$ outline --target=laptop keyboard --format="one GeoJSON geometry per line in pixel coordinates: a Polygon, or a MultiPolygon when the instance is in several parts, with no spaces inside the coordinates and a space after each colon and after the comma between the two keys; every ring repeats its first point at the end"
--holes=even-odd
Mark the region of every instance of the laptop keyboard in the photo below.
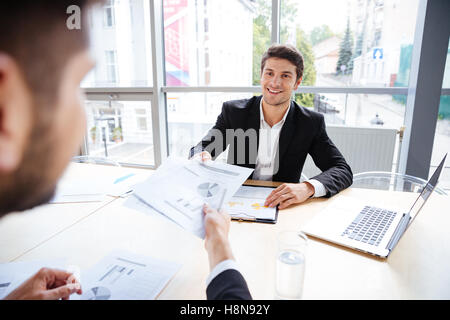
{"type": "Polygon", "coordinates": [[[354,220],[346,229],[341,236],[347,237],[351,239],[372,245],[378,246],[392,222],[397,212],[395,212],[384,209],[369,206],[365,206],[359,214],[354,220]]]}

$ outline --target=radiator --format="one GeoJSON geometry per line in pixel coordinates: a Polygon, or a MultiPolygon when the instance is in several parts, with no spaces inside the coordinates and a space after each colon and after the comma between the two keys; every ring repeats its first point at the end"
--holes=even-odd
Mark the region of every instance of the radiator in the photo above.
{"type": "MultiPolygon", "coordinates": [[[[395,148],[397,131],[396,129],[392,129],[365,127],[355,127],[332,125],[327,125],[327,134],[340,151],[350,166],[354,174],[369,171],[387,171],[391,173],[395,148]]],[[[313,177],[321,172],[315,165],[309,154],[308,154],[302,173],[309,178],[313,177]]]]}

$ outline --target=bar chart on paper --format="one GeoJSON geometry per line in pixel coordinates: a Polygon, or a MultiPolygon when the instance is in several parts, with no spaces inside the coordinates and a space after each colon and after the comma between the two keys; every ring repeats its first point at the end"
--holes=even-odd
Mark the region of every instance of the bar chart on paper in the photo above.
{"type": "Polygon", "coordinates": [[[180,266],[174,263],[157,260],[149,257],[145,257],[123,252],[117,252],[111,254],[103,259],[95,266],[83,275],[83,293],[80,300],[145,300],[154,299],[178,270],[180,266]]]}

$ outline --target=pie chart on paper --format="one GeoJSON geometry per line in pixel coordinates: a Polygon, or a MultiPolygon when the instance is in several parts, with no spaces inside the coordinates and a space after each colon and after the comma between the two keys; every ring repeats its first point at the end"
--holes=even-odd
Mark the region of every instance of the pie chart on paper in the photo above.
{"type": "Polygon", "coordinates": [[[220,188],[219,184],[206,182],[207,183],[203,183],[198,186],[197,189],[200,195],[205,198],[209,198],[214,196],[215,195],[219,192],[220,188]]]}
{"type": "Polygon", "coordinates": [[[86,299],[89,300],[109,300],[111,296],[111,293],[109,289],[105,287],[92,287],[86,294],[86,299]]]}

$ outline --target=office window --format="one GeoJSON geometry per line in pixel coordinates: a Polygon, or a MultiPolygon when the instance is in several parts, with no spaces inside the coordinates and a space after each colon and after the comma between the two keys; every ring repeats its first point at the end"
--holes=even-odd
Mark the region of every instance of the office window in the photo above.
{"type": "Polygon", "coordinates": [[[393,1],[353,0],[344,1],[326,0],[281,0],[281,42],[294,44],[304,54],[306,75],[302,84],[306,85],[327,86],[335,87],[340,86],[403,87],[408,85],[410,65],[419,0],[399,0],[393,1]],[[383,73],[379,74],[371,71],[379,68],[384,63],[383,73]]]}
{"type": "Polygon", "coordinates": [[[97,7],[90,11],[89,20],[93,22],[90,29],[91,49],[92,55],[96,61],[96,66],[82,82],[82,87],[144,87],[152,85],[151,46],[149,0],[121,0],[119,1],[109,1],[102,7],[97,7]],[[105,26],[115,26],[112,28],[105,28],[105,26]],[[115,63],[115,68],[111,67],[115,63]]]}
{"type": "Polygon", "coordinates": [[[105,5],[103,9],[104,18],[103,22],[105,27],[113,27],[115,23],[114,14],[114,0],[108,0],[105,5]]]}
{"type": "Polygon", "coordinates": [[[164,22],[166,85],[171,86],[249,86],[259,79],[259,71],[255,74],[255,68],[259,63],[262,53],[258,48],[270,46],[270,19],[271,2],[263,0],[254,1],[248,0],[229,0],[225,1],[209,0],[202,1],[190,0],[164,0],[164,22]]]}
{"type": "Polygon", "coordinates": [[[107,79],[109,83],[114,84],[117,82],[117,66],[116,51],[114,50],[107,50],[106,52],[105,50],[106,60],[106,65],[107,79]]]}
{"type": "Polygon", "coordinates": [[[137,126],[138,130],[142,131],[146,131],[148,130],[147,123],[147,114],[145,109],[135,109],[137,124],[137,126]]]}
{"type": "Polygon", "coordinates": [[[87,117],[87,132],[88,154],[92,156],[107,157],[119,162],[154,165],[153,135],[151,127],[151,103],[148,101],[96,101],[90,100],[85,102],[85,109],[87,117]]]}
{"type": "MultiPolygon", "coordinates": [[[[197,144],[200,140],[215,123],[217,118],[221,111],[223,102],[234,99],[241,99],[251,97],[251,94],[245,93],[167,93],[168,115],[169,154],[184,157],[188,156],[190,148],[197,144]]],[[[227,157],[221,157],[222,160],[227,157]]]]}

